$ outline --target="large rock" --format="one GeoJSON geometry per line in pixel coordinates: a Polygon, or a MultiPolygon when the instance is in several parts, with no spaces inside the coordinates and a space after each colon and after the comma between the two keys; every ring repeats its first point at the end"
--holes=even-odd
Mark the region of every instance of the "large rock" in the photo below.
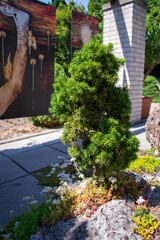
{"type": "Polygon", "coordinates": [[[73,218],[66,221],[60,221],[55,225],[49,228],[43,227],[36,232],[33,236],[31,236],[29,240],[52,240],[50,239],[59,240],[117,240],[141,240],[142,238],[130,229],[137,226],[132,220],[132,209],[127,205],[125,200],[112,200],[105,205],[101,206],[92,216],[89,220],[84,217],[73,218]]]}
{"type": "Polygon", "coordinates": [[[154,110],[149,116],[147,120],[146,127],[146,137],[148,141],[149,141],[152,146],[153,147],[157,150],[158,150],[159,155],[160,153],[160,108],[158,109],[154,109],[154,110]]]}

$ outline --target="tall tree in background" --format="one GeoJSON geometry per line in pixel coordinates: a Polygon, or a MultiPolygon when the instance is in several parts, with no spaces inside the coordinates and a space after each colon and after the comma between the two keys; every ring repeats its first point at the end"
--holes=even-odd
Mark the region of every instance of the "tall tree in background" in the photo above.
{"type": "Polygon", "coordinates": [[[108,2],[105,0],[89,0],[88,5],[88,14],[94,16],[98,18],[99,22],[99,27],[101,34],[103,30],[103,5],[108,2]]]}
{"type": "Polygon", "coordinates": [[[59,8],[60,3],[61,4],[66,5],[66,1],[64,0],[52,0],[52,1],[51,5],[57,8],[59,8]]]}
{"type": "Polygon", "coordinates": [[[55,49],[55,61],[61,65],[64,68],[65,72],[68,72],[68,67],[71,61],[71,11],[74,10],[81,12],[84,12],[84,7],[85,6],[76,4],[74,1],[70,0],[68,4],[64,3],[63,4],[63,0],[56,0],[52,1],[52,4],[57,4],[58,7],[56,13],[56,37],[55,44],[56,42],[55,49]]]}
{"type": "Polygon", "coordinates": [[[148,5],[147,17],[146,26],[146,40],[145,59],[145,71],[144,80],[159,63],[160,65],[160,0],[145,0],[148,5]]]}

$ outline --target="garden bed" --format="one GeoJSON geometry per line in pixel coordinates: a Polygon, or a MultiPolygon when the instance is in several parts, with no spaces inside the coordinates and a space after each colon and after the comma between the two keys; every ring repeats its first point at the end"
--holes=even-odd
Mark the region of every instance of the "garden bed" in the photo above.
{"type": "Polygon", "coordinates": [[[33,123],[26,118],[16,118],[14,119],[10,119],[0,120],[0,140],[2,140],[19,136],[30,133],[41,132],[44,128],[37,126],[33,125],[33,123]]]}
{"type": "MultiPolygon", "coordinates": [[[[116,173],[105,183],[102,178],[97,180],[89,178],[82,180],[83,174],[77,172],[77,169],[70,160],[61,158],[59,162],[39,171],[34,172],[33,176],[37,178],[44,187],[41,193],[46,200],[38,206],[35,200],[27,196],[25,200],[28,206],[28,212],[17,218],[13,217],[11,222],[8,225],[5,231],[6,235],[10,234],[8,239],[25,240],[32,240],[48,238],[62,239],[62,234],[64,239],[75,239],[73,233],[77,236],[82,235],[80,239],[84,239],[84,233],[88,240],[92,239],[87,232],[87,230],[98,231],[100,236],[95,239],[100,239],[103,232],[97,219],[105,218],[105,214],[113,213],[114,216],[110,216],[112,220],[118,221],[118,224],[122,224],[123,234],[127,234],[132,240],[132,236],[136,236],[136,239],[159,239],[160,229],[160,174],[159,159],[148,156],[143,157],[138,157],[124,172],[116,173]],[[130,229],[125,230],[125,226],[121,223],[124,216],[130,223],[130,229]],[[94,221],[97,221],[97,229],[94,228],[94,221]],[[67,231],[58,231],[63,228],[67,231]],[[114,205],[114,212],[111,211],[114,205]],[[86,228],[83,227],[85,224],[86,228]]],[[[114,231],[113,226],[108,229],[106,234],[110,234],[114,231]]],[[[118,236],[120,226],[115,231],[118,236]]]]}

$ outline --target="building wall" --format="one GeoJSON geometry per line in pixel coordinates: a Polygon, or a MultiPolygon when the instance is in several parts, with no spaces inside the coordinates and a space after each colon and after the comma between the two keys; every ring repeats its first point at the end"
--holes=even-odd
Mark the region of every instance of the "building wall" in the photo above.
{"type": "Polygon", "coordinates": [[[124,66],[122,66],[119,72],[119,80],[118,85],[123,87],[127,85],[131,90],[130,95],[132,106],[131,123],[138,123],[141,119],[142,95],[143,82],[144,72],[145,44],[146,20],[146,16],[147,6],[143,0],[116,0],[111,3],[105,4],[103,7],[104,15],[103,44],[107,44],[111,41],[114,45],[114,54],[118,57],[127,59],[124,66]]]}

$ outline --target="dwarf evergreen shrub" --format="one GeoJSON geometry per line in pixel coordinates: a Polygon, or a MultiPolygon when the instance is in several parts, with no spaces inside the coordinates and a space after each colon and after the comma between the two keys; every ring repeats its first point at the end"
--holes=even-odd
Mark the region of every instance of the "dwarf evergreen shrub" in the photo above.
{"type": "Polygon", "coordinates": [[[159,83],[157,79],[153,76],[147,76],[144,81],[143,86],[143,96],[150,97],[154,97],[154,98],[152,102],[160,102],[160,96],[159,83]]]}
{"type": "Polygon", "coordinates": [[[54,87],[54,93],[51,102],[51,111],[59,117],[61,122],[64,123],[64,130],[62,140],[65,144],[71,144],[72,148],[69,148],[69,154],[78,163],[80,163],[81,169],[93,169],[95,166],[95,174],[98,176],[106,176],[107,173],[114,169],[121,169],[125,167],[131,159],[133,159],[138,148],[139,142],[136,137],[132,136],[129,130],[130,124],[131,103],[129,99],[129,96],[126,90],[115,86],[118,80],[117,72],[118,72],[120,65],[124,63],[124,59],[119,59],[112,54],[113,47],[111,43],[105,47],[101,42],[99,35],[97,35],[95,39],[93,39],[79,51],[76,52],[69,69],[70,78],[57,78],[54,87]],[[82,140],[82,145],[80,146],[76,144],[78,140],[82,140]]]}

